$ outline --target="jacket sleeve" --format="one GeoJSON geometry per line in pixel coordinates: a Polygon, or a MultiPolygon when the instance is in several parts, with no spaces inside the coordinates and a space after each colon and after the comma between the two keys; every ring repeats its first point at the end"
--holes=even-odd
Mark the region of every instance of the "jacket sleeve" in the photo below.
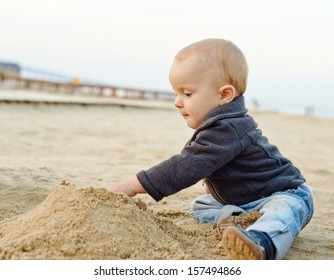
{"type": "Polygon", "coordinates": [[[180,154],[172,156],[172,157],[147,170],[138,173],[137,178],[150,196],[157,201],[161,200],[163,197],[168,196],[193,185],[202,179],[205,178],[234,158],[240,152],[241,148],[240,142],[237,134],[233,127],[227,122],[219,120],[219,124],[210,127],[196,132],[190,141],[186,145],[180,154]]]}

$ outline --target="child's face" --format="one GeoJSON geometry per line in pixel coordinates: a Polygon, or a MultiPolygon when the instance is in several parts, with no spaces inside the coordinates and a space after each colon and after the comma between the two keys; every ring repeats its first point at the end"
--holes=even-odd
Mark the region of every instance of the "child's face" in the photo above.
{"type": "Polygon", "coordinates": [[[202,66],[195,55],[191,55],[182,61],[175,60],[170,70],[169,79],[173,89],[176,94],[176,98],[174,104],[186,121],[189,127],[194,129],[198,128],[200,124],[208,113],[220,105],[220,95],[218,91],[217,84],[213,82],[213,78],[209,76],[209,71],[204,71],[202,66]]]}

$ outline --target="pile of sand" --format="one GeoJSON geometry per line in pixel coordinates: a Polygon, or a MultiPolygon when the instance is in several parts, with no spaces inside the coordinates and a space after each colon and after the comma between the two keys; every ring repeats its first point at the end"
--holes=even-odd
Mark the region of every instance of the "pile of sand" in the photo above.
{"type": "MultiPolygon", "coordinates": [[[[146,204],[140,200],[134,200],[125,195],[117,195],[100,188],[79,188],[72,184],[64,182],[51,192],[44,201],[31,210],[0,222],[0,259],[142,259],[204,259],[212,256],[226,258],[220,239],[219,231],[210,225],[201,225],[196,223],[187,226],[187,230],[177,226],[168,216],[182,214],[177,212],[161,215],[155,215],[147,209],[146,204]],[[204,238],[207,242],[203,243],[204,238]]],[[[254,222],[253,216],[243,215],[238,218],[239,223],[243,221],[243,225],[249,224],[249,221],[254,222]]]]}
{"type": "Polygon", "coordinates": [[[131,199],[124,195],[116,195],[108,192],[104,189],[81,188],[65,183],[60,185],[41,203],[33,209],[21,215],[0,222],[0,259],[154,259],[158,258],[165,259],[183,259],[187,257],[177,242],[166,235],[156,223],[151,215],[146,211],[144,205],[138,205],[131,199]]]}

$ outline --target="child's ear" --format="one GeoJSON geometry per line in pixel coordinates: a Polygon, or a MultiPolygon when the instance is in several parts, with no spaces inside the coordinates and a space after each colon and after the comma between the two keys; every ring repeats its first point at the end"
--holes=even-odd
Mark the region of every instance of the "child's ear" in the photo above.
{"type": "Polygon", "coordinates": [[[218,91],[220,96],[220,105],[226,104],[232,101],[237,95],[235,88],[231,85],[227,85],[220,87],[218,91]]]}

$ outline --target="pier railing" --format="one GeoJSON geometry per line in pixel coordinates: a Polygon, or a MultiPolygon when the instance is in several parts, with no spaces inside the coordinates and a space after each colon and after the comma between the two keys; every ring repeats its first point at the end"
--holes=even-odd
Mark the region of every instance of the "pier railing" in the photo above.
{"type": "Polygon", "coordinates": [[[55,81],[43,79],[29,78],[18,76],[7,76],[2,73],[0,81],[0,87],[3,86],[19,89],[30,89],[53,93],[57,93],[74,94],[107,97],[129,98],[134,99],[153,99],[170,101],[174,99],[174,94],[171,92],[147,89],[134,88],[110,85],[90,83],[82,83],[79,79],[75,78],[70,81],[55,81]]]}

